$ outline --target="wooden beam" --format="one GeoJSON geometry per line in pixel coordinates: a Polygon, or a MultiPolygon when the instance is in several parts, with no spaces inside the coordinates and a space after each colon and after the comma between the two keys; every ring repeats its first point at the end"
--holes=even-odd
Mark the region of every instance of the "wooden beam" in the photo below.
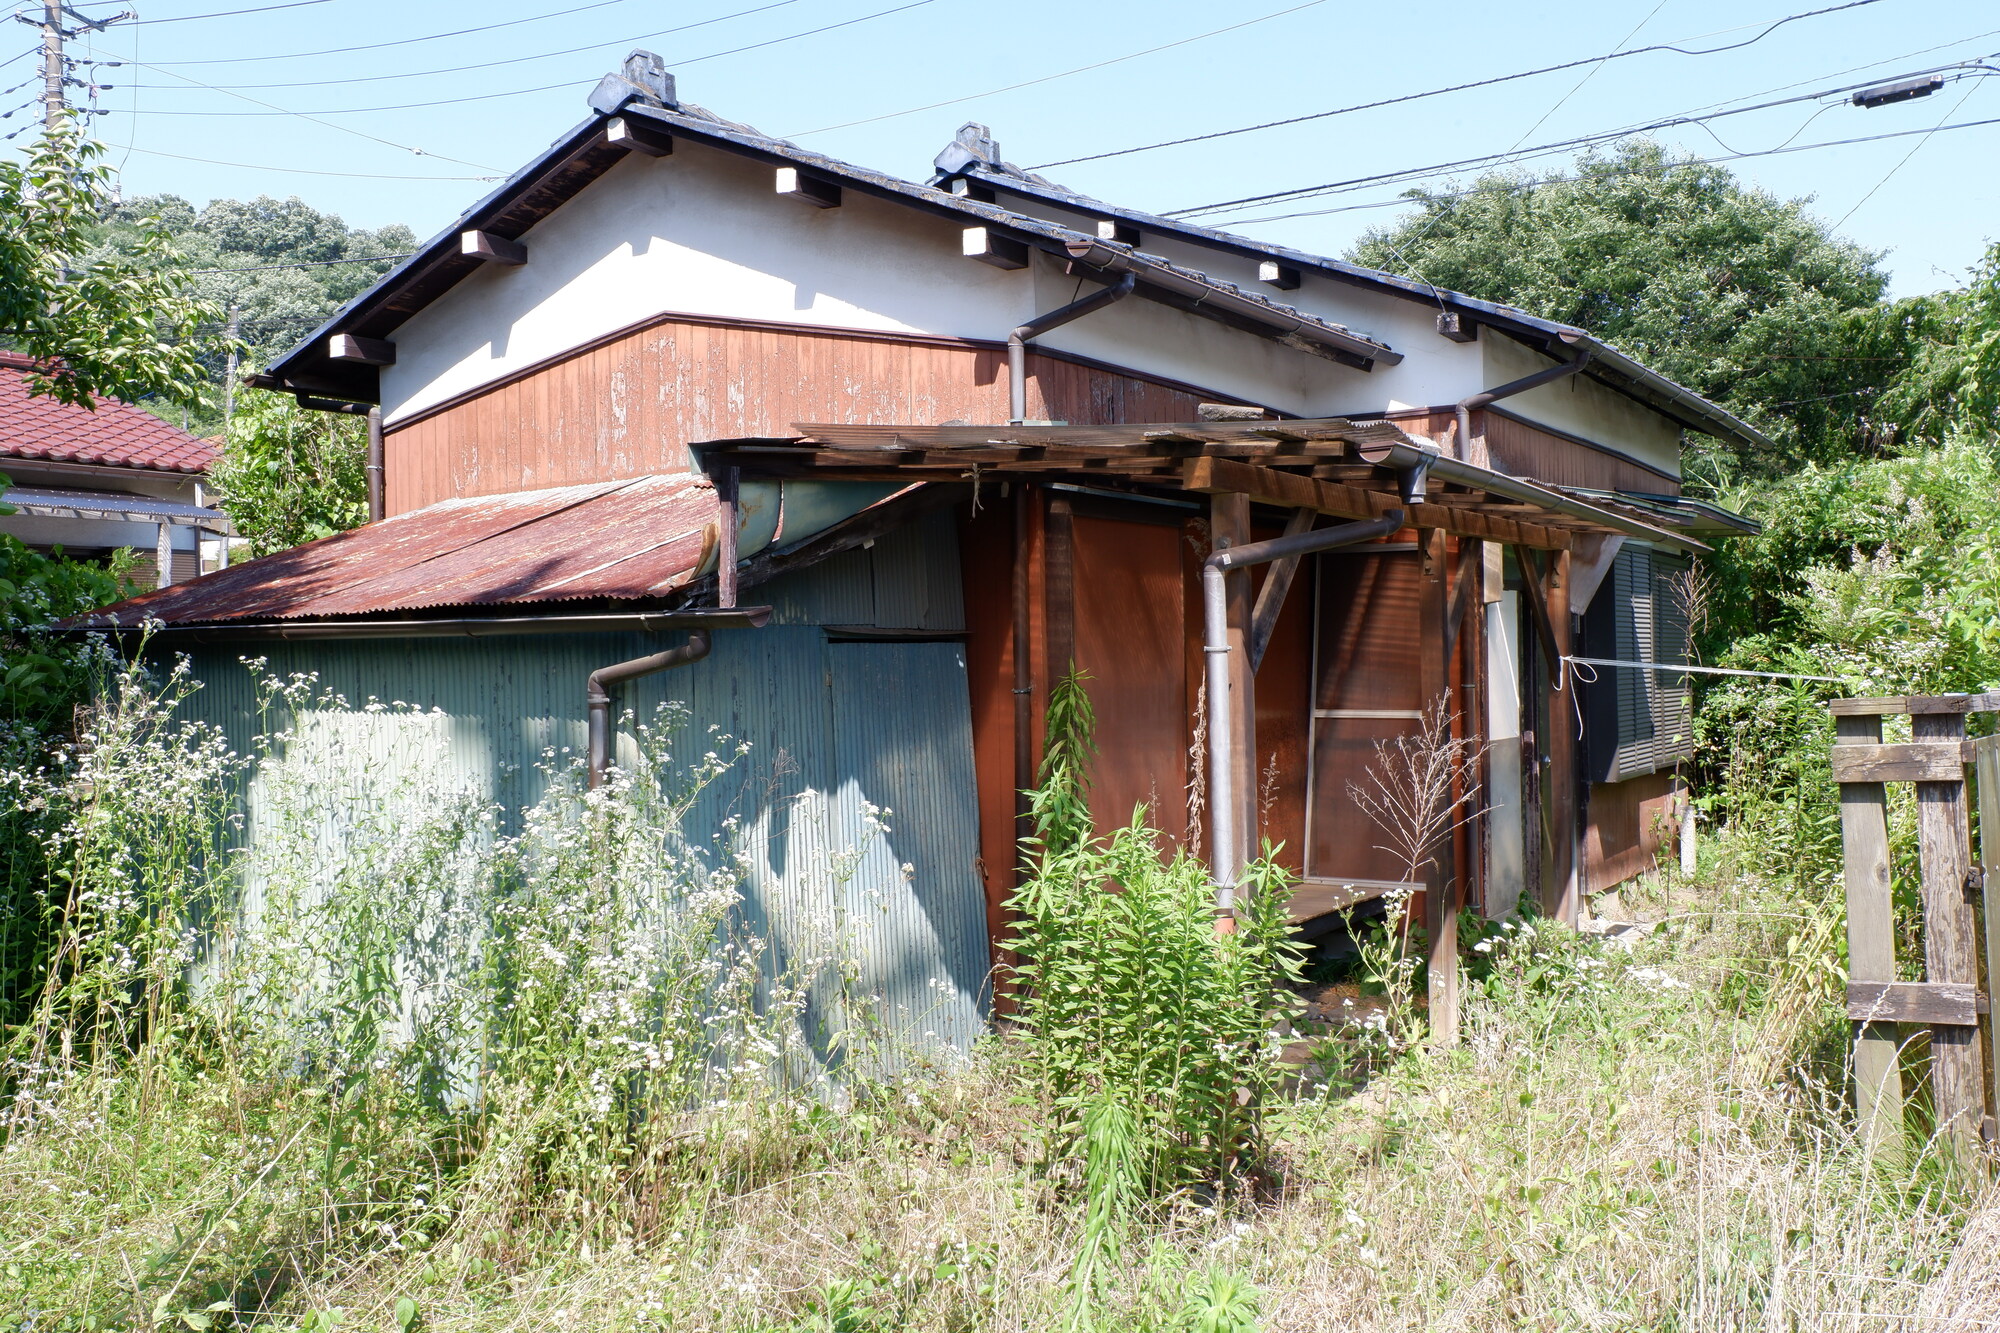
{"type": "Polygon", "coordinates": [[[667,131],[650,123],[616,116],[605,123],[606,141],[612,146],[656,158],[671,155],[673,151],[673,138],[667,131]]]}
{"type": "MultiPolygon", "coordinates": [[[[1972,742],[1981,839],[1980,852],[1981,873],[1979,877],[1988,986],[1990,991],[1999,970],[1994,961],[2000,958],[2000,737],[1988,736],[1972,742]]],[[[2000,1055],[1989,1054],[1990,1093],[1993,1105],[2000,1108],[2000,1055]]],[[[1995,1045],[1994,1017],[1989,1013],[1984,1028],[1984,1049],[1991,1054],[1999,1050],[1995,1045]]]]}
{"type": "Polygon", "coordinates": [[[962,232],[962,254],[1001,269],[1014,270],[1025,268],[1029,265],[1029,251],[1026,243],[998,234],[986,227],[967,227],[962,232]]]}
{"type": "Polygon", "coordinates": [[[1920,781],[1954,782],[1962,780],[1965,759],[1960,745],[1951,741],[1903,744],[1851,745],[1836,747],[1831,753],[1832,774],[1837,783],[1859,782],[1920,781]]]}
{"type": "Polygon", "coordinates": [[[1518,553],[1525,602],[1543,651],[1544,664],[1549,686],[1554,686],[1562,669],[1561,658],[1549,612],[1549,601],[1544,586],[1544,576],[1538,560],[1528,551],[1518,553]]]}
{"type": "Polygon", "coordinates": [[[1846,988],[1846,1006],[1849,1019],[1866,1023],[1919,1023],[1939,1026],[1976,1027],[1986,1001],[1975,985],[1959,983],[1850,981],[1846,988]]]}
{"type": "Polygon", "coordinates": [[[797,167],[776,167],[775,176],[775,193],[794,198],[815,208],[828,209],[840,207],[842,200],[841,187],[836,183],[821,177],[802,172],[797,167]]]}
{"type": "Polygon", "coordinates": [[[1112,219],[1100,219],[1096,225],[1096,233],[1100,239],[1136,248],[1142,244],[1142,236],[1138,227],[1128,223],[1112,219]]]}
{"type": "Polygon", "coordinates": [[[1404,505],[1397,496],[1224,458],[1204,457],[1186,460],[1181,475],[1184,489],[1208,493],[1244,493],[1257,502],[1291,509],[1310,508],[1332,515],[1353,518],[1372,518],[1397,508],[1404,509],[1411,526],[1436,528],[1454,535],[1542,549],[1569,549],[1570,535],[1536,524],[1527,524],[1431,504],[1404,505]]]}
{"type": "Polygon", "coordinates": [[[489,232],[478,230],[467,230],[460,234],[461,254],[484,262],[510,266],[520,266],[527,262],[527,249],[521,242],[501,237],[489,232]]]}
{"type": "MultiPolygon", "coordinates": [[[[1254,679],[1248,655],[1248,638],[1252,616],[1251,575],[1247,568],[1228,571],[1225,577],[1227,638],[1229,649],[1229,698],[1208,701],[1209,709],[1229,708],[1235,743],[1235,763],[1232,780],[1237,820],[1239,866],[1253,857],[1257,846],[1257,740],[1255,724],[1254,679]]],[[[1239,547],[1254,540],[1249,497],[1240,493],[1225,492],[1212,495],[1210,503],[1210,540],[1218,549],[1223,542],[1239,547]]]]}
{"type": "MultiPolygon", "coordinates": [[[[1455,831],[1445,833],[1428,851],[1430,857],[1424,869],[1426,930],[1429,942],[1429,1018],[1432,1038],[1441,1045],[1454,1045],[1458,1038],[1459,1003],[1458,949],[1459,879],[1456,872],[1455,831]]],[[[1456,700],[1451,678],[1450,575],[1447,533],[1433,527],[1419,532],[1420,569],[1418,647],[1421,704],[1424,708],[1441,707],[1456,728],[1456,700]]],[[[1454,774],[1449,800],[1461,794],[1454,774]]]]}
{"type": "MultiPolygon", "coordinates": [[[[1579,863],[1577,724],[1571,682],[1550,697],[1548,742],[1550,777],[1549,822],[1552,836],[1546,859],[1553,872],[1548,913],[1573,928],[1579,920],[1583,887],[1582,867],[1579,863]]],[[[1563,681],[1561,659],[1569,654],[1571,638],[1571,617],[1567,614],[1571,554],[1566,550],[1551,555],[1548,581],[1542,590],[1553,643],[1551,661],[1556,680],[1563,681]]]]}
{"type": "MultiPolygon", "coordinates": [[[[1895,935],[1885,788],[1879,783],[1850,783],[1839,787],[1850,984],[1890,983],[1896,980],[1895,935]]],[[[1900,1155],[1905,1103],[1899,1064],[1899,1037],[1893,1023],[1860,1021],[1854,1029],[1854,1068],[1857,1121],[1865,1145],[1876,1159],[1900,1155]]],[[[1881,744],[1880,716],[1837,716],[1834,753],[1848,747],[1867,748],[1881,744]]]]}
{"type": "MultiPolygon", "coordinates": [[[[1915,784],[1927,981],[1978,985],[1979,964],[1976,914],[1966,892],[1970,862],[1968,806],[1962,766],[1947,780],[1920,780],[1915,784]]],[[[1961,1026],[1933,1024],[1931,1039],[1933,1101],[1939,1134],[1953,1144],[1961,1159],[1969,1164],[1979,1149],[1981,1120],[1985,1107],[1984,1070],[1978,1031],[1961,1026]]],[[[1946,742],[1954,749],[1966,736],[1964,712],[1919,713],[1912,717],[1913,740],[1946,742]]]]}
{"type": "Polygon", "coordinates": [[[1301,284],[1302,279],[1299,269],[1272,261],[1262,261],[1259,265],[1259,282],[1278,290],[1296,290],[1301,284]]]}
{"type": "Polygon", "coordinates": [[[2000,711],[2000,691],[1981,694],[1957,694],[1938,696],[1900,696],[1856,698],[1831,701],[1829,707],[1835,716],[1906,714],[1918,715],[1982,713],[2000,711]]]}
{"type": "MultiPolygon", "coordinates": [[[[1250,665],[1253,672],[1258,670],[1283,608],[1284,603],[1301,561],[1301,555],[1292,555],[1270,562],[1262,588],[1258,592],[1252,616],[1249,640],[1250,665]]],[[[1310,531],[1319,516],[1316,510],[1303,508],[1294,510],[1283,535],[1294,536],[1310,531]]]]}
{"type": "Polygon", "coordinates": [[[379,367],[393,366],[396,361],[396,348],[394,342],[348,334],[335,334],[328,338],[328,360],[379,367]]]}
{"type": "Polygon", "coordinates": [[[1469,610],[1475,603],[1471,593],[1476,564],[1483,558],[1476,553],[1481,549],[1478,543],[1461,541],[1456,574],[1453,580],[1445,620],[1445,638],[1446,656],[1449,661],[1455,650],[1469,610]]]}

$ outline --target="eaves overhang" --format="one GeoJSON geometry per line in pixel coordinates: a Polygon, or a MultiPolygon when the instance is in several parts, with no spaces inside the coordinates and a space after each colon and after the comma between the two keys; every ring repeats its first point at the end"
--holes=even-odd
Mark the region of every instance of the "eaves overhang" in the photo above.
{"type": "Polygon", "coordinates": [[[1276,261],[1351,285],[1381,291],[1428,306],[1441,305],[1473,314],[1478,321],[1558,360],[1569,360],[1579,351],[1591,352],[1591,364],[1584,374],[1696,431],[1761,451],[1776,450],[1774,442],[1751,425],[1583,329],[1538,317],[1524,310],[1345,261],[1196,224],[1107,203],[1017,171],[973,163],[953,172],[940,172],[933,183],[944,187],[955,176],[1085,215],[1187,240],[1246,258],[1276,261]]]}
{"type": "Polygon", "coordinates": [[[1107,282],[1125,271],[1135,274],[1139,296],[1360,369],[1399,363],[1403,355],[1375,339],[1155,255],[1020,213],[841,161],[701,114],[632,101],[610,116],[595,116],[581,123],[329,319],[250,382],[257,387],[361,403],[380,402],[378,368],[330,359],[327,342],[335,333],[386,341],[403,322],[478,268],[483,260],[463,252],[460,238],[466,231],[484,231],[512,241],[605,173],[630,150],[608,139],[606,128],[615,118],[636,121],[671,135],[772,165],[799,168],[858,193],[898,203],[965,226],[977,225],[1107,282]]]}

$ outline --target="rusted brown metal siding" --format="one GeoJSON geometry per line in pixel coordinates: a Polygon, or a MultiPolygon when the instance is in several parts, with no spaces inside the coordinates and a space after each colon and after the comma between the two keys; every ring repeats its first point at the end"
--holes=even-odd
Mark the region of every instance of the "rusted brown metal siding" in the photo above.
{"type": "MultiPolygon", "coordinates": [[[[1618,456],[1610,442],[1605,448],[1594,448],[1589,444],[1491,410],[1473,413],[1473,432],[1476,444],[1472,461],[1512,475],[1549,484],[1603,490],[1627,489],[1658,494],[1679,494],[1678,479],[1618,456]]],[[[1455,415],[1450,409],[1421,409],[1387,414],[1387,418],[1409,432],[1450,450],[1455,432],[1455,415]]]]}
{"type": "Polygon", "coordinates": [[[1661,772],[1617,783],[1592,784],[1583,841],[1586,882],[1590,892],[1603,891],[1652,869],[1668,835],[1675,777],[1671,772],[1661,772]]]}
{"type": "MultiPolygon", "coordinates": [[[[689,441],[791,434],[794,422],[879,423],[1004,422],[1008,411],[1004,348],[965,341],[831,332],[806,328],[674,318],[649,324],[545,364],[388,430],[385,440],[387,512],[400,513],[455,496],[476,496],[684,470],[689,441]]],[[[1193,420],[1199,402],[1219,396],[1045,353],[1032,353],[1028,360],[1030,417],[1083,423],[1193,420]]]]}

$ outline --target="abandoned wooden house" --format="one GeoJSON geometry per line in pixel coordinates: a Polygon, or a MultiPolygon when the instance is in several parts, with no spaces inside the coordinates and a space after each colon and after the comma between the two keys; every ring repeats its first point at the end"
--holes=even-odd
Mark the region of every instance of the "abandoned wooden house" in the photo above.
{"type": "Polygon", "coordinates": [[[966,126],[922,185],[840,162],[683,104],[658,60],[639,52],[591,94],[591,115],[254,381],[322,410],[368,414],[372,521],[362,528],[117,605],[98,624],[159,623],[153,646],[190,652],[207,686],[194,705],[243,741],[258,723],[240,656],[317,676],[357,706],[315,718],[363,750],[385,743],[368,697],[421,704],[438,761],[513,807],[535,798],[544,748],[569,747],[600,768],[632,752],[619,715],[669,696],[753,747],[737,810],[753,867],[746,891],[777,919],[812,883],[805,862],[852,836],[869,804],[895,812],[843,892],[878,902],[863,971],[879,996],[954,1042],[978,1032],[1049,688],[1073,664],[1088,675],[1099,724],[1095,811],[1110,826],[1144,803],[1162,831],[1208,855],[1223,893],[1250,848],[1269,838],[1299,878],[1292,913],[1306,932],[1405,878],[1347,793],[1378,739],[1406,734],[1433,701],[1482,744],[1483,813],[1433,859],[1423,900],[1438,939],[1462,905],[1500,916],[1528,897],[1559,916],[1650,863],[1690,738],[1685,699],[1673,674],[1617,667],[1579,684],[1565,658],[1684,661],[1673,572],[1743,520],[1678,495],[1685,431],[1760,444],[1751,428],[1581,330],[1372,270],[1098,203],[1007,165],[982,127],[966,126]]]}

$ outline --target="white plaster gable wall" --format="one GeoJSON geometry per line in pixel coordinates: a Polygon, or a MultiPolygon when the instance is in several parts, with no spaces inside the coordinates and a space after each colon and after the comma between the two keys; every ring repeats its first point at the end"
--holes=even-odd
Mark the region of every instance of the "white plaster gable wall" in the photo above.
{"type": "MultiPolygon", "coordinates": [[[[1501,406],[1517,415],[1613,448],[1678,478],[1680,474],[1681,426],[1655,411],[1586,376],[1575,375],[1503,400],[1501,406]]],[[[1554,360],[1490,330],[1483,333],[1476,345],[1482,348],[1490,385],[1502,384],[1554,365],[1554,360]]]]}
{"type": "MultiPolygon", "coordinates": [[[[1077,283],[1046,257],[1025,270],[999,270],[962,255],[962,222],[849,190],[840,208],[820,210],[776,194],[770,166],[682,140],[667,159],[631,155],[525,235],[530,260],[523,267],[485,266],[408,320],[393,334],[399,360],[382,375],[385,420],[390,423],[663,312],[831,328],[1000,340],[1030,316],[1071,299],[1077,283]]],[[[1040,341],[1051,347],[1298,413],[1311,411],[1328,388],[1369,376],[1144,299],[1135,299],[1052,333],[1040,341]]]]}
{"type": "MultiPolygon", "coordinates": [[[[1259,281],[1259,261],[1224,250],[1141,228],[1140,250],[1191,268],[1382,342],[1404,356],[1402,362],[1360,373],[1322,361],[1307,371],[1305,396],[1297,410],[1305,415],[1362,416],[1448,404],[1486,387],[1478,345],[1456,343],[1436,333],[1436,308],[1308,272],[1297,289],[1280,290],[1259,281]]],[[[1001,191],[998,202],[1027,214],[1095,235],[1097,220],[1036,198],[1001,191]]]]}

